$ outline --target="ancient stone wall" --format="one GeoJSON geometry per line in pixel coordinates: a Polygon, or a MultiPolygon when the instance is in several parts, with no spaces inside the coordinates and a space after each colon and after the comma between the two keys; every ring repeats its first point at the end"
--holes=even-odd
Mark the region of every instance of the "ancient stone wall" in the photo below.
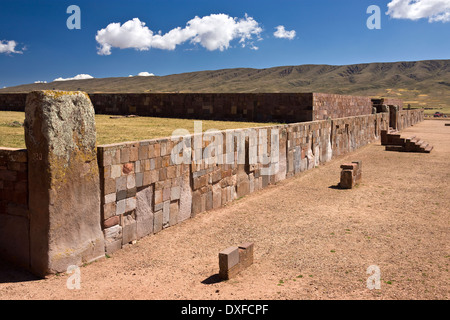
{"type": "MultiPolygon", "coordinates": [[[[180,130],[176,136],[159,139],[95,146],[94,109],[87,96],[79,93],[49,92],[31,93],[27,103],[25,127],[27,150],[0,149],[0,254],[23,265],[40,275],[63,271],[69,265],[77,265],[94,260],[106,253],[110,254],[139,239],[180,223],[200,213],[220,207],[232,201],[331,160],[335,157],[348,153],[377,140],[383,130],[389,129],[389,113],[378,113],[333,119],[240,129],[194,133],[180,130]]],[[[409,126],[423,119],[423,111],[406,110],[397,112],[402,126],[409,126]]]]}
{"type": "Polygon", "coordinates": [[[6,94],[0,94],[0,110],[5,111],[19,111],[24,112],[25,108],[26,100],[27,93],[8,93],[6,94]]]}
{"type": "Polygon", "coordinates": [[[319,121],[255,128],[219,131],[213,133],[193,134],[178,137],[98,146],[98,154],[101,177],[102,217],[107,253],[111,253],[132,242],[150,234],[156,233],[205,211],[221,207],[229,202],[299,173],[313,168],[330,160],[335,156],[344,154],[379,139],[381,129],[388,128],[388,114],[375,114],[327,121],[319,121]]]}
{"type": "Polygon", "coordinates": [[[422,109],[415,109],[407,110],[409,109],[405,109],[403,110],[398,112],[397,122],[397,126],[396,128],[397,130],[401,130],[414,125],[424,120],[424,110],[422,109]]]}
{"type": "MultiPolygon", "coordinates": [[[[367,115],[373,113],[371,99],[367,97],[317,93],[184,93],[180,94],[170,93],[130,93],[126,94],[108,93],[93,93],[89,95],[95,110],[96,114],[131,115],[177,118],[223,120],[258,122],[269,122],[292,123],[341,118],[350,116],[367,115]]],[[[7,110],[24,111],[26,94],[0,94],[0,110],[7,110]]],[[[396,102],[401,105],[401,101],[389,99],[381,99],[380,101],[396,102]]]]}
{"type": "Polygon", "coordinates": [[[313,93],[313,120],[321,120],[341,118],[352,116],[365,115],[373,114],[372,110],[373,106],[371,99],[369,97],[351,96],[333,94],[313,93]]]}
{"type": "Polygon", "coordinates": [[[27,151],[22,149],[0,148],[0,255],[9,259],[22,266],[29,266],[29,222],[28,199],[28,178],[27,151]]]}

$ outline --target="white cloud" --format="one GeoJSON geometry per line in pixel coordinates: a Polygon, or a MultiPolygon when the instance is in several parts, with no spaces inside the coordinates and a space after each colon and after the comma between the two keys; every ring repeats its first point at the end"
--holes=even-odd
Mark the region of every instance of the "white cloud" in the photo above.
{"type": "Polygon", "coordinates": [[[276,27],[277,31],[274,32],[274,36],[277,38],[283,38],[291,40],[295,38],[296,34],[296,32],[295,30],[287,31],[283,25],[280,25],[276,27]]]}
{"type": "Polygon", "coordinates": [[[33,83],[38,84],[45,84],[48,82],[46,81],[36,81],[33,83]]]}
{"type": "Polygon", "coordinates": [[[10,41],[5,40],[1,40],[0,43],[0,53],[4,53],[9,54],[14,53],[18,54],[22,54],[23,53],[22,51],[18,51],[15,49],[17,45],[17,42],[13,40],[8,40],[10,41]]]}
{"type": "Polygon", "coordinates": [[[72,78],[60,78],[62,77],[52,80],[55,81],[61,81],[78,80],[91,79],[95,78],[88,74],[79,74],[72,78]]]}
{"type": "Polygon", "coordinates": [[[152,73],[145,72],[141,72],[136,76],[144,76],[142,77],[154,76],[154,74],[152,73]]]}
{"type": "Polygon", "coordinates": [[[164,34],[160,31],[155,33],[147,27],[145,23],[136,18],[128,21],[121,25],[118,23],[111,23],[105,28],[98,31],[96,36],[96,40],[99,44],[98,51],[98,55],[110,55],[113,47],[122,49],[131,48],[141,51],[145,51],[154,48],[165,50],[174,50],[177,46],[189,41],[193,44],[198,44],[210,51],[217,50],[221,51],[228,49],[232,40],[238,39],[241,44],[251,43],[254,36],[259,40],[262,29],[257,21],[247,15],[241,19],[231,17],[225,14],[212,14],[201,18],[197,16],[187,22],[184,28],[179,27],[175,28],[164,34]]]}
{"type": "Polygon", "coordinates": [[[450,0],[392,0],[388,5],[388,10],[386,14],[393,18],[398,19],[405,19],[416,20],[424,18],[427,18],[429,22],[450,22],[450,0]]]}

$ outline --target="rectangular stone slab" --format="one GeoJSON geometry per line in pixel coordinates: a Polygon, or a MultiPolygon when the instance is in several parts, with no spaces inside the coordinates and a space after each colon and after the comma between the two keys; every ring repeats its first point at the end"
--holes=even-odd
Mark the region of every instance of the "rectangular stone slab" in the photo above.
{"type": "Polygon", "coordinates": [[[28,94],[25,111],[25,139],[29,157],[28,178],[29,182],[30,238],[30,267],[32,272],[42,276],[53,273],[65,272],[70,265],[80,265],[104,257],[105,245],[100,223],[100,195],[99,172],[97,160],[95,118],[94,109],[88,95],[82,92],[36,91],[28,94]]]}

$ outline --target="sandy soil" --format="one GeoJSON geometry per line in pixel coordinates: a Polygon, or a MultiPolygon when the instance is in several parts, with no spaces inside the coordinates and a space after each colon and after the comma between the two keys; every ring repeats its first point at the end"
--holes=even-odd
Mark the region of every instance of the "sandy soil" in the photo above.
{"type": "Polygon", "coordinates": [[[241,199],[226,207],[205,213],[160,233],[143,239],[111,256],[81,268],[81,290],[69,290],[66,286],[68,274],[57,275],[41,280],[2,263],[0,267],[0,299],[279,299],[448,299],[450,286],[449,276],[450,248],[450,127],[439,121],[426,121],[403,131],[405,137],[415,134],[434,145],[432,154],[423,154],[388,152],[378,143],[367,146],[355,152],[241,199]],[[255,242],[255,263],[232,280],[218,282],[218,252],[230,246],[248,241],[255,242]],[[334,187],[339,181],[340,163],[361,159],[363,163],[363,184],[352,190],[340,190],[334,187]],[[366,285],[367,267],[377,265],[381,272],[381,290],[369,290],[366,285]]]}

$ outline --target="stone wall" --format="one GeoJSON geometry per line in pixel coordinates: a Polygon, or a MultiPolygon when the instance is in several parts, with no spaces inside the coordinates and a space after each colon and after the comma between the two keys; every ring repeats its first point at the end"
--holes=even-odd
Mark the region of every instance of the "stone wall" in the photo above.
{"type": "Polygon", "coordinates": [[[312,120],[321,120],[341,118],[352,116],[365,115],[372,114],[373,103],[369,97],[353,96],[349,96],[333,94],[313,93],[313,108],[314,112],[312,120]]]}
{"type": "Polygon", "coordinates": [[[403,110],[398,112],[397,123],[397,130],[401,130],[414,125],[424,120],[424,109],[413,109],[409,110],[405,109],[403,110]]]}
{"type": "MultiPolygon", "coordinates": [[[[64,271],[69,264],[79,265],[97,259],[105,253],[110,254],[139,239],[180,223],[205,211],[221,207],[230,202],[317,166],[375,141],[381,136],[381,130],[389,129],[390,113],[379,113],[324,120],[200,133],[180,132],[180,136],[107,145],[95,146],[94,108],[85,93],[44,91],[30,94],[27,103],[25,127],[25,134],[28,150],[0,149],[0,255],[29,268],[38,275],[64,271]]],[[[423,110],[395,111],[403,128],[423,120],[423,110]]],[[[340,107],[335,110],[329,105],[330,113],[340,114],[340,107]]],[[[359,99],[355,98],[354,103],[362,106],[359,99]]],[[[355,113],[362,112],[363,108],[356,108],[355,113]]]]}
{"type": "MultiPolygon", "coordinates": [[[[181,94],[171,93],[128,93],[124,94],[110,93],[91,93],[90,98],[97,114],[130,115],[176,118],[199,119],[226,120],[257,122],[275,122],[286,123],[311,121],[313,117],[312,93],[220,93],[185,93],[181,94]]],[[[26,98],[26,93],[21,94],[0,94],[0,110],[24,111],[26,98]]]]}
{"type": "Polygon", "coordinates": [[[382,130],[388,127],[388,114],[375,114],[327,121],[318,121],[284,125],[255,128],[220,131],[213,133],[195,134],[178,137],[98,146],[98,155],[101,177],[102,217],[107,253],[111,253],[136,240],[177,224],[202,212],[220,207],[229,202],[299,173],[311,169],[332,159],[332,157],[351,152],[378,139],[382,130]]]}
{"type": "MultiPolygon", "coordinates": [[[[131,115],[177,118],[198,119],[227,120],[257,122],[269,122],[292,123],[341,118],[345,117],[372,114],[373,105],[370,98],[364,97],[317,93],[184,93],[180,94],[170,93],[129,93],[125,94],[109,93],[94,93],[89,95],[95,110],[96,114],[131,115]]],[[[24,111],[26,94],[0,94],[0,110],[7,110],[24,111]]],[[[378,99],[379,103],[395,103],[401,106],[401,101],[389,99],[378,99]]]]}
{"type": "Polygon", "coordinates": [[[381,135],[381,130],[387,130],[389,126],[389,117],[387,113],[380,113],[367,116],[351,117],[332,120],[333,125],[332,127],[331,140],[333,153],[333,157],[351,152],[378,139],[381,135]]]}
{"type": "Polygon", "coordinates": [[[19,111],[24,112],[25,108],[26,100],[27,93],[8,93],[6,94],[0,94],[0,110],[5,111],[19,111]]]}
{"type": "Polygon", "coordinates": [[[0,255],[9,259],[19,265],[27,267],[29,264],[29,223],[28,200],[28,178],[27,151],[22,149],[0,148],[0,255]]]}
{"type": "Polygon", "coordinates": [[[97,113],[108,114],[134,114],[142,116],[171,117],[193,119],[231,120],[257,122],[295,122],[310,121],[312,117],[312,93],[281,93],[275,94],[265,93],[245,94],[223,93],[194,93],[172,94],[156,93],[158,94],[89,94],[97,113]]]}

